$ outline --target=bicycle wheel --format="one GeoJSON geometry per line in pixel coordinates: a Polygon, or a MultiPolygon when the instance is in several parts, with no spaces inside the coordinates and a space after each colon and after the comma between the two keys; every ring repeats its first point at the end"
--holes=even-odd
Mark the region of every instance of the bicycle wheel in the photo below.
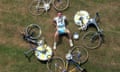
{"type": "Polygon", "coordinates": [[[48,60],[47,64],[47,68],[49,71],[50,72],[63,72],[63,71],[65,67],[64,68],[65,64],[62,58],[58,57],[55,57],[53,58],[49,60],[48,60]]]}
{"type": "Polygon", "coordinates": [[[46,3],[51,4],[52,2],[52,0],[43,0],[45,4],[46,3]]]}
{"type": "Polygon", "coordinates": [[[56,10],[61,11],[62,11],[68,8],[69,6],[69,0],[53,0],[53,6],[56,10]]]}
{"type": "Polygon", "coordinates": [[[88,59],[88,53],[87,49],[79,46],[74,47],[71,51],[72,57],[73,57],[72,60],[73,60],[77,63],[80,64],[84,64],[88,59]]]}
{"type": "Polygon", "coordinates": [[[92,31],[88,32],[82,37],[83,44],[86,48],[93,49],[98,48],[102,43],[102,39],[100,35],[99,36],[98,32],[92,31]]]}
{"type": "Polygon", "coordinates": [[[72,65],[72,68],[71,66],[67,72],[82,72],[83,70],[79,65],[79,67],[72,65]]]}
{"type": "Polygon", "coordinates": [[[30,5],[29,8],[29,12],[34,15],[42,15],[43,14],[45,10],[44,9],[44,2],[43,4],[42,0],[33,0],[30,5]]]}
{"type": "Polygon", "coordinates": [[[27,26],[25,32],[26,36],[30,36],[31,39],[38,39],[41,35],[42,31],[41,33],[41,29],[39,25],[35,24],[31,24],[27,26]]]}

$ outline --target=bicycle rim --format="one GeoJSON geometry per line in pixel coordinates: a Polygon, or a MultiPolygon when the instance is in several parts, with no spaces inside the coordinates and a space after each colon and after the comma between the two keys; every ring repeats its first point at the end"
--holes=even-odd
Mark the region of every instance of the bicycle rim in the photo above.
{"type": "Polygon", "coordinates": [[[53,58],[47,62],[47,68],[49,71],[50,72],[63,72],[64,68],[65,68],[65,64],[63,59],[59,57],[55,57],[53,58]]]}
{"type": "Polygon", "coordinates": [[[52,1],[53,0],[43,0],[44,2],[50,4],[52,1]]]}
{"type": "Polygon", "coordinates": [[[29,12],[34,15],[41,15],[45,12],[44,7],[44,5],[42,1],[41,0],[38,6],[38,0],[33,0],[30,5],[29,8],[29,12]]]}
{"type": "Polygon", "coordinates": [[[85,63],[88,59],[88,53],[87,49],[79,46],[74,47],[71,51],[72,56],[73,54],[73,60],[79,64],[81,64],[85,63]]]}
{"type": "Polygon", "coordinates": [[[83,44],[86,48],[93,49],[98,48],[102,43],[102,39],[99,34],[96,33],[98,32],[93,31],[89,31],[91,32],[88,32],[84,35],[82,39],[83,43],[83,44]]]}
{"type": "Polygon", "coordinates": [[[41,29],[39,25],[35,24],[31,24],[27,26],[26,29],[26,34],[28,37],[29,35],[31,39],[38,39],[41,35],[41,29]]]}
{"type": "Polygon", "coordinates": [[[67,66],[67,72],[80,72],[84,69],[80,67],[80,65],[73,62],[69,62],[69,66],[67,66]]]}
{"type": "Polygon", "coordinates": [[[62,11],[68,8],[69,6],[69,0],[53,0],[53,5],[56,10],[61,11],[62,11]]]}

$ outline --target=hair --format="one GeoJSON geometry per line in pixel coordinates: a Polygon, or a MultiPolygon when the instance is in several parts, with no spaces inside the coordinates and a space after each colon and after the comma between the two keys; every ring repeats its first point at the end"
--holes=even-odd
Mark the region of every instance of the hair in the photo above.
{"type": "Polygon", "coordinates": [[[61,11],[58,11],[57,14],[59,13],[63,14],[62,13],[61,11]]]}

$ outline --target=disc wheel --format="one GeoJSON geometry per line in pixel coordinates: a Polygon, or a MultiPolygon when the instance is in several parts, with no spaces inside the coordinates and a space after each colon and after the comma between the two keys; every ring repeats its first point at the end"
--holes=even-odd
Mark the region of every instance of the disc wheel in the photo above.
{"type": "Polygon", "coordinates": [[[26,31],[25,32],[26,36],[28,36],[32,39],[38,39],[41,35],[42,31],[41,33],[41,29],[39,25],[35,24],[31,24],[26,27],[26,31]]]}
{"type": "Polygon", "coordinates": [[[33,0],[30,5],[29,8],[29,12],[34,15],[41,15],[45,12],[44,7],[44,2],[43,4],[42,0],[33,0]]]}
{"type": "Polygon", "coordinates": [[[98,32],[92,31],[90,31],[86,33],[82,38],[83,45],[87,48],[92,49],[94,49],[100,47],[102,43],[102,39],[100,35],[99,36],[98,32]]]}
{"type": "Polygon", "coordinates": [[[61,11],[62,11],[68,8],[69,6],[69,0],[53,0],[53,5],[56,10],[61,11]]]}

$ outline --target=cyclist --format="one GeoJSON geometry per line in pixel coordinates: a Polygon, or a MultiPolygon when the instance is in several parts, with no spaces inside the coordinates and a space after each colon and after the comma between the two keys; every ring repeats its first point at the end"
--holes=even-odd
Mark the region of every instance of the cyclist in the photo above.
{"type": "Polygon", "coordinates": [[[59,35],[64,34],[68,34],[70,46],[71,48],[73,45],[73,43],[71,38],[71,34],[69,30],[69,29],[66,28],[67,20],[66,21],[66,16],[62,15],[62,13],[60,12],[58,12],[57,15],[58,16],[53,19],[53,24],[55,25],[56,29],[56,31],[54,35],[54,44],[53,49],[56,49],[57,42],[59,38],[59,35]]]}

